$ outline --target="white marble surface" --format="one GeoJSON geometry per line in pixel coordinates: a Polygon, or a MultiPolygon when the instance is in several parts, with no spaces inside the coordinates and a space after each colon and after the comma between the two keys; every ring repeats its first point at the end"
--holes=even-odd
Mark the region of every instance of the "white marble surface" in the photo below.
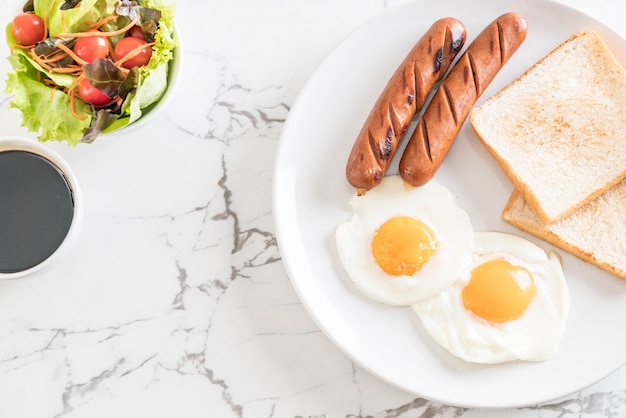
{"type": "MultiPolygon", "coordinates": [[[[178,26],[185,42],[183,78],[172,100],[155,123],[131,134],[99,138],[95,143],[70,149],[60,144],[52,144],[73,166],[84,191],[86,208],[83,234],[70,260],[37,277],[0,283],[0,418],[194,417],[476,417],[555,418],[626,416],[626,369],[622,368],[609,377],[569,397],[538,406],[506,410],[474,410],[432,403],[384,383],[355,364],[329,342],[301,305],[284,270],[274,234],[271,203],[272,171],[283,122],[303,85],[328,52],[356,27],[389,8],[401,6],[407,0],[253,0],[205,1],[177,0],[178,26]]],[[[626,7],[620,0],[578,0],[571,2],[626,36],[623,18],[626,7]]],[[[7,96],[1,95],[0,108],[5,121],[0,133],[26,135],[14,110],[7,110],[7,96]]]]}

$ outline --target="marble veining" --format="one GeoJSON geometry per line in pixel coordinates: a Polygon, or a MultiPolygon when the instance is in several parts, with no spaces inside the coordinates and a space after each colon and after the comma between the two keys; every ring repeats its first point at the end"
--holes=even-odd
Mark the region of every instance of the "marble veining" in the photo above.
{"type": "MultiPolygon", "coordinates": [[[[234,0],[230,2],[184,0],[177,2],[178,23],[184,43],[184,73],[171,103],[151,125],[133,133],[102,137],[92,144],[69,149],[62,144],[49,145],[63,154],[75,170],[85,194],[86,214],[83,234],[71,259],[34,278],[0,283],[0,418],[205,417],[487,418],[492,417],[541,418],[626,417],[626,370],[621,370],[582,391],[544,405],[503,410],[478,410],[440,404],[414,396],[379,380],[351,361],[327,339],[301,304],[284,270],[274,231],[271,196],[273,166],[281,130],[301,88],[327,53],[346,35],[367,20],[406,0],[276,1],[234,0]]],[[[0,95],[1,133],[33,136],[21,128],[18,114],[7,107],[8,96],[0,95]]],[[[605,10],[617,1],[602,0],[598,10],[605,10]]]]}

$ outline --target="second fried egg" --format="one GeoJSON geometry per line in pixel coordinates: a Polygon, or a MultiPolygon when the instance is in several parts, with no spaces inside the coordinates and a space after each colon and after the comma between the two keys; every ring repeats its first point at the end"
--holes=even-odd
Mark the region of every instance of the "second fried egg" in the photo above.
{"type": "Polygon", "coordinates": [[[553,252],[547,253],[535,244],[520,237],[498,232],[476,232],[471,266],[454,284],[430,299],[412,305],[427,333],[438,343],[455,356],[469,362],[488,364],[499,363],[516,360],[541,361],[549,359],[556,351],[563,334],[569,307],[569,294],[559,257],[553,252]]]}

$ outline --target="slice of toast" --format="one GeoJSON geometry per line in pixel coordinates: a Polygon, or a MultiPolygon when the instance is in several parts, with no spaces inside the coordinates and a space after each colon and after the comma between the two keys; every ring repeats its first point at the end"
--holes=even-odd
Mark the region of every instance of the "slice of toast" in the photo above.
{"type": "Polygon", "coordinates": [[[572,214],[552,224],[544,224],[519,191],[515,190],[511,195],[502,215],[504,221],[576,256],[626,280],[626,243],[624,236],[626,229],[626,179],[602,195],[580,208],[572,214]]]}
{"type": "Polygon", "coordinates": [[[596,32],[587,31],[577,33],[556,48],[514,81],[471,112],[470,121],[479,139],[497,161],[543,222],[552,223],[567,216],[626,178],[626,73],[596,32]]]}

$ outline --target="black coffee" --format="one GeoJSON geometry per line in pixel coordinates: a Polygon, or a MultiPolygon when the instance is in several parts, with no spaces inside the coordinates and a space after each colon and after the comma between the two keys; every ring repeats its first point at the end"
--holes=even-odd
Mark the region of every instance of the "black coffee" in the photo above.
{"type": "Polygon", "coordinates": [[[74,213],[74,201],[72,191],[63,173],[47,159],[27,151],[11,151],[0,152],[0,272],[7,273],[19,272],[32,267],[47,259],[60,245],[68,233],[74,213]]]}

